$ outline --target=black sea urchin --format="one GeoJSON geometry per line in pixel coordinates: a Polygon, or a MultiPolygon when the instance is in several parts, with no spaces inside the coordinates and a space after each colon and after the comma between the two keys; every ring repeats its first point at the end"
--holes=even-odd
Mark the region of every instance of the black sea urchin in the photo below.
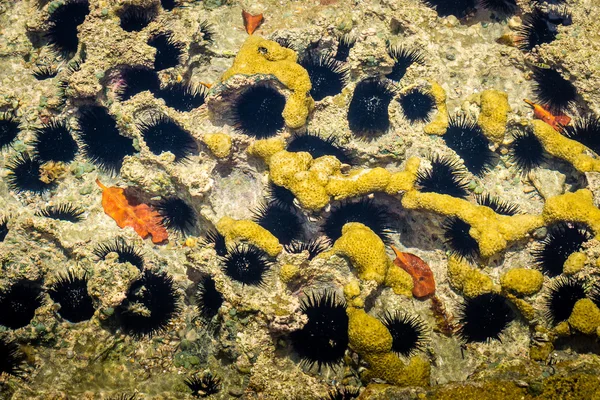
{"type": "Polygon", "coordinates": [[[177,3],[177,1],[175,0],[161,0],[160,2],[163,9],[168,11],[172,10],[176,7],[177,3]]]}
{"type": "Polygon", "coordinates": [[[579,279],[570,277],[558,277],[551,282],[548,293],[545,297],[545,316],[550,323],[557,324],[568,319],[577,301],[586,297],[585,281],[579,279]]]}
{"type": "Polygon", "coordinates": [[[10,286],[0,291],[0,309],[3,311],[0,314],[0,324],[10,329],[17,329],[28,325],[33,318],[36,310],[43,304],[43,297],[41,289],[35,282],[23,279],[16,282],[10,286]]]}
{"type": "Polygon", "coordinates": [[[126,101],[137,94],[145,91],[149,91],[154,94],[159,93],[160,81],[156,71],[144,66],[138,65],[122,65],[117,67],[116,88],[117,96],[120,101],[126,101]]]}
{"type": "Polygon", "coordinates": [[[394,64],[390,73],[385,76],[389,79],[398,82],[404,77],[408,68],[414,64],[424,64],[424,57],[420,50],[403,46],[388,46],[388,55],[394,60],[394,64]]]}
{"type": "Polygon", "coordinates": [[[312,133],[305,134],[295,134],[287,147],[287,151],[292,152],[308,152],[315,159],[327,155],[336,157],[340,162],[349,164],[351,161],[347,151],[337,144],[335,137],[331,136],[327,138],[322,138],[316,134],[312,133]]]}
{"type": "Polygon", "coordinates": [[[90,10],[88,0],[67,0],[54,9],[50,15],[48,21],[49,28],[46,34],[46,38],[51,46],[58,52],[67,57],[76,52],[79,44],[77,34],[78,26],[83,23],[90,10]]]}
{"type": "Polygon", "coordinates": [[[121,168],[124,157],[133,154],[135,150],[132,139],[121,136],[114,119],[108,112],[106,108],[95,105],[83,106],[79,109],[78,124],[78,134],[79,138],[82,143],[82,149],[85,155],[90,161],[106,171],[113,173],[117,173],[121,168]]]}
{"type": "Polygon", "coordinates": [[[133,394],[122,393],[122,394],[110,397],[108,400],[136,400],[138,399],[136,394],[135,393],[133,394]]]}
{"type": "Polygon", "coordinates": [[[200,377],[194,375],[184,381],[184,382],[192,392],[192,396],[199,398],[203,398],[219,392],[221,387],[221,379],[212,375],[209,371],[200,377]]]}
{"type": "Polygon", "coordinates": [[[338,46],[334,58],[339,61],[344,62],[348,59],[350,51],[356,42],[356,38],[348,33],[347,34],[341,35],[338,39],[338,46]]]}
{"type": "Polygon", "coordinates": [[[20,350],[19,346],[15,341],[0,337],[0,376],[7,375],[18,377],[22,377],[25,373],[23,367],[25,356],[20,350]]]}
{"type": "Polygon", "coordinates": [[[116,253],[118,256],[118,262],[123,263],[128,262],[142,271],[144,267],[144,261],[142,252],[133,246],[128,244],[121,238],[117,238],[112,242],[98,245],[92,252],[101,260],[105,260],[107,255],[110,253],[116,253]]]}
{"type": "Polygon", "coordinates": [[[268,192],[267,200],[269,204],[275,204],[282,207],[292,210],[294,209],[294,201],[295,197],[293,193],[288,189],[282,186],[277,185],[271,182],[269,185],[268,192]]]}
{"type": "Polygon", "coordinates": [[[311,367],[316,363],[320,371],[321,366],[332,367],[342,360],[348,345],[348,319],[345,302],[332,291],[326,291],[319,293],[311,293],[301,300],[301,312],[307,316],[308,321],[304,327],[291,333],[290,337],[293,348],[300,357],[302,364],[311,367]]]}
{"type": "Polygon", "coordinates": [[[347,117],[350,129],[354,134],[362,136],[370,136],[385,133],[389,128],[390,124],[388,108],[391,101],[395,94],[393,88],[388,83],[377,78],[366,78],[357,84],[352,97],[348,110],[347,117]]]}
{"type": "Polygon", "coordinates": [[[577,119],[572,126],[568,126],[564,128],[564,134],[569,138],[577,141],[581,143],[597,154],[600,154],[600,117],[593,115],[589,115],[579,119],[577,119]]]}
{"type": "Polygon", "coordinates": [[[218,256],[222,257],[226,256],[228,252],[225,238],[222,234],[215,230],[208,231],[204,240],[204,244],[212,244],[218,256]]]}
{"type": "Polygon", "coordinates": [[[346,386],[346,387],[337,386],[333,389],[329,390],[327,397],[321,397],[320,400],[351,400],[359,397],[360,392],[359,389],[346,386]]]}
{"type": "Polygon", "coordinates": [[[479,247],[477,242],[469,233],[471,226],[466,222],[456,217],[452,217],[445,220],[442,227],[444,231],[444,242],[447,246],[451,255],[453,255],[464,258],[469,261],[472,262],[479,257],[479,247]]]}
{"type": "Polygon", "coordinates": [[[455,197],[466,197],[468,193],[467,189],[468,185],[466,179],[467,171],[456,159],[449,157],[443,157],[436,154],[430,158],[431,168],[420,168],[417,172],[416,184],[421,192],[428,192],[446,194],[455,197]]]}
{"type": "Polygon", "coordinates": [[[308,251],[308,260],[312,260],[314,258],[319,254],[326,250],[330,247],[330,241],[322,239],[314,239],[307,242],[303,241],[294,241],[284,246],[285,250],[289,253],[298,254],[304,251],[308,251]]]}
{"type": "Polygon", "coordinates": [[[260,206],[254,213],[253,220],[271,233],[283,244],[288,244],[292,241],[303,237],[303,222],[299,215],[287,207],[282,207],[273,203],[269,204],[260,206]]]}
{"type": "Polygon", "coordinates": [[[48,287],[48,292],[52,300],[56,303],[60,304],[60,308],[58,311],[61,317],[70,322],[75,323],[88,320],[92,317],[95,311],[92,299],[87,290],[88,277],[87,273],[78,274],[71,270],[65,274],[61,275],[48,287]]]}
{"type": "Polygon", "coordinates": [[[214,25],[207,20],[204,20],[200,22],[199,26],[198,31],[202,36],[203,41],[207,43],[212,43],[214,42],[214,38],[216,34],[215,30],[214,25]]]}
{"type": "Polygon", "coordinates": [[[385,206],[381,204],[376,204],[372,199],[362,199],[356,202],[345,201],[336,207],[332,208],[330,213],[323,222],[322,229],[326,236],[333,242],[340,238],[342,234],[342,229],[344,225],[350,222],[357,222],[363,224],[369,228],[383,240],[388,245],[391,241],[391,237],[393,230],[393,222],[395,219],[385,206]]]}
{"type": "Polygon", "coordinates": [[[189,233],[195,226],[197,219],[195,210],[183,200],[178,198],[170,198],[160,201],[155,207],[162,218],[162,224],[167,228],[175,230],[183,234],[189,233]]]}
{"type": "Polygon", "coordinates": [[[13,142],[17,137],[20,131],[19,123],[17,119],[7,114],[2,114],[0,117],[0,151],[11,146],[13,142]]]}
{"type": "Polygon", "coordinates": [[[52,183],[48,183],[42,180],[41,171],[41,167],[42,165],[39,160],[33,159],[26,153],[21,153],[7,163],[7,167],[9,171],[9,175],[7,176],[8,186],[13,190],[19,193],[28,191],[34,193],[40,194],[49,190],[54,186],[52,183]]]}
{"type": "Polygon", "coordinates": [[[512,203],[498,198],[490,195],[486,193],[486,194],[476,196],[476,200],[478,204],[485,206],[490,208],[498,214],[510,216],[522,213],[521,212],[518,204],[512,203]]]}
{"type": "Polygon", "coordinates": [[[596,306],[600,307],[600,281],[596,281],[589,291],[589,296],[590,300],[592,300],[596,306]]]}
{"type": "Polygon", "coordinates": [[[480,4],[487,9],[496,12],[505,16],[513,15],[517,11],[518,7],[516,1],[517,0],[480,0],[480,4]]]}
{"type": "Polygon", "coordinates": [[[493,293],[487,293],[471,298],[467,298],[461,306],[460,327],[458,332],[461,338],[468,343],[473,342],[486,342],[495,339],[500,340],[500,335],[514,319],[515,315],[506,298],[501,295],[493,293]]]}
{"type": "Polygon", "coordinates": [[[173,278],[165,273],[156,273],[146,269],[142,274],[142,277],[133,283],[128,290],[126,299],[117,308],[115,312],[123,332],[134,337],[151,336],[164,330],[180,309],[179,297],[176,290],[173,278]]]}
{"type": "Polygon", "coordinates": [[[44,163],[49,161],[70,163],[69,162],[73,161],[78,150],[78,146],[76,142],[73,138],[71,129],[66,121],[58,120],[51,120],[51,121],[34,130],[35,138],[31,144],[35,155],[37,159],[44,163]]]}
{"type": "Polygon", "coordinates": [[[58,74],[59,70],[55,67],[50,66],[46,65],[41,65],[36,67],[32,74],[34,78],[40,81],[41,81],[53,78],[58,74]]]}
{"type": "Polygon", "coordinates": [[[316,55],[311,52],[300,61],[300,65],[306,69],[309,75],[312,86],[310,93],[315,101],[319,101],[328,96],[334,96],[340,93],[348,81],[349,69],[345,64],[335,59],[328,55],[316,55]]]}
{"type": "Polygon", "coordinates": [[[195,298],[195,302],[198,308],[200,317],[206,322],[209,323],[217,314],[224,301],[223,297],[216,287],[214,279],[210,276],[206,275],[198,282],[195,298]]]}
{"type": "Polygon", "coordinates": [[[408,357],[419,351],[424,350],[427,334],[427,325],[418,316],[412,316],[398,312],[393,313],[395,314],[387,313],[383,316],[382,322],[391,334],[393,340],[392,345],[392,351],[403,356],[408,357]]]}
{"type": "Polygon", "coordinates": [[[9,231],[8,224],[8,218],[5,216],[1,217],[0,218],[0,242],[3,242],[5,239],[9,231]]]}
{"type": "Polygon", "coordinates": [[[233,121],[238,131],[244,134],[261,139],[270,137],[276,135],[278,131],[284,127],[284,120],[282,114],[286,101],[285,97],[274,88],[263,84],[254,85],[243,91],[237,100],[233,105],[233,121]]]}
{"type": "Polygon", "coordinates": [[[476,121],[464,116],[450,117],[449,126],[443,138],[447,145],[453,150],[462,158],[465,165],[474,175],[481,176],[489,170],[494,159],[494,153],[490,150],[488,141],[482,130],[479,126],[476,121]]]}
{"type": "Polygon", "coordinates": [[[156,54],[154,64],[155,71],[160,71],[168,68],[177,66],[182,58],[184,45],[180,42],[174,41],[172,33],[168,32],[162,32],[164,33],[159,33],[151,37],[148,41],[148,45],[156,49],[156,54]]]}
{"type": "Polygon", "coordinates": [[[533,250],[532,252],[536,265],[541,268],[542,272],[551,277],[559,276],[563,271],[563,267],[565,262],[571,254],[582,249],[582,245],[594,236],[588,227],[578,223],[560,222],[549,227],[547,235],[538,247],[533,250]]]}
{"type": "Polygon", "coordinates": [[[525,173],[542,164],[546,158],[545,151],[543,145],[530,128],[518,131],[512,134],[514,139],[509,154],[511,159],[519,170],[525,173]]]}
{"type": "Polygon", "coordinates": [[[400,96],[398,100],[401,106],[404,115],[407,120],[412,123],[429,121],[430,116],[435,107],[435,100],[431,94],[425,91],[419,89],[413,88],[400,96]]]}
{"type": "Polygon", "coordinates": [[[181,112],[188,112],[203,105],[205,102],[207,94],[203,86],[197,87],[187,82],[183,82],[174,83],[167,86],[163,89],[161,89],[155,94],[160,98],[164,100],[167,106],[181,112]]]}
{"type": "Polygon", "coordinates": [[[266,272],[271,268],[271,263],[268,258],[268,255],[263,250],[251,245],[235,245],[223,258],[223,271],[228,277],[245,285],[255,286],[259,286],[264,284],[266,272]]]}
{"type": "Polygon", "coordinates": [[[82,221],[83,219],[84,210],[70,203],[65,203],[55,206],[47,206],[38,212],[36,215],[57,220],[60,220],[75,223],[82,221]]]}
{"type": "Polygon", "coordinates": [[[445,17],[451,15],[461,18],[465,16],[469,13],[474,10],[476,4],[476,0],[422,0],[428,7],[435,9],[440,17],[445,17]]]}
{"type": "Polygon", "coordinates": [[[120,20],[120,25],[122,29],[128,32],[140,31],[145,27],[157,16],[158,12],[157,8],[152,5],[147,7],[131,4],[125,4],[118,13],[120,20]]]}
{"type": "Polygon", "coordinates": [[[171,152],[175,157],[175,161],[180,161],[185,159],[197,149],[196,142],[190,133],[185,130],[173,120],[167,116],[163,115],[152,115],[149,120],[139,122],[137,126],[146,144],[152,153],[159,155],[164,152],[171,152]]]}
{"type": "Polygon", "coordinates": [[[558,33],[557,22],[562,22],[551,19],[549,13],[538,8],[534,8],[531,14],[526,15],[523,19],[523,25],[517,30],[519,37],[517,45],[521,50],[528,51],[533,50],[536,46],[551,42],[555,40],[558,33]]]}
{"type": "Polygon", "coordinates": [[[577,95],[576,89],[574,85],[563,77],[560,73],[552,69],[535,67],[533,70],[533,77],[534,85],[533,90],[538,102],[547,107],[555,113],[559,113],[568,109],[575,103],[577,95]]]}

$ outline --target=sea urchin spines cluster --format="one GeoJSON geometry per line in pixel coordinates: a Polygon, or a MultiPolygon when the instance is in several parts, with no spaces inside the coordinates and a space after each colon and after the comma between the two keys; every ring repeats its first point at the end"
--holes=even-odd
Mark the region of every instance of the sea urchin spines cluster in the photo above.
{"type": "Polygon", "coordinates": [[[58,276],[56,280],[49,286],[48,292],[52,300],[60,305],[58,313],[62,318],[70,322],[75,323],[89,320],[93,315],[95,311],[92,299],[87,290],[88,277],[87,273],[77,273],[70,269],[67,273],[58,276]]]}
{"type": "Polygon", "coordinates": [[[193,136],[172,119],[167,116],[162,115],[152,115],[148,120],[140,121],[137,126],[146,144],[152,153],[159,155],[164,152],[171,152],[175,157],[175,161],[181,161],[189,157],[193,152],[197,150],[197,146],[193,136]]]}
{"type": "Polygon", "coordinates": [[[309,75],[312,86],[310,93],[315,101],[319,101],[328,96],[334,96],[341,93],[348,81],[349,69],[345,64],[328,55],[317,55],[310,52],[299,62],[301,66],[306,69],[309,75]]]}
{"type": "Polygon", "coordinates": [[[244,285],[253,286],[262,286],[265,282],[267,272],[270,270],[272,264],[268,257],[267,253],[255,246],[242,244],[237,244],[236,246],[228,250],[226,255],[222,257],[223,267],[224,273],[230,278],[244,285]]]}
{"type": "Polygon", "coordinates": [[[9,231],[8,224],[8,219],[6,216],[2,216],[1,218],[0,216],[0,242],[4,241],[9,231]]]}
{"type": "Polygon", "coordinates": [[[427,325],[419,317],[406,314],[397,311],[393,314],[388,312],[383,317],[382,321],[390,333],[393,339],[392,346],[392,351],[403,356],[408,357],[419,351],[423,350],[426,342],[427,334],[427,325]]]}
{"type": "Polygon", "coordinates": [[[450,254],[465,259],[470,262],[473,262],[479,258],[480,253],[478,243],[469,233],[471,227],[468,223],[457,217],[450,217],[445,220],[442,227],[444,232],[444,242],[448,248],[450,254]]]}
{"type": "Polygon", "coordinates": [[[290,337],[293,348],[301,359],[301,363],[309,368],[317,364],[320,371],[322,366],[333,367],[342,360],[348,345],[348,325],[349,321],[345,302],[337,296],[335,292],[327,290],[319,293],[310,293],[301,301],[301,311],[309,320],[304,327],[291,333],[290,337]]]}
{"type": "Polygon", "coordinates": [[[80,108],[78,118],[78,135],[84,155],[92,162],[104,170],[111,173],[118,173],[122,165],[124,157],[130,155],[134,154],[135,150],[132,139],[122,136],[119,131],[115,120],[108,112],[106,108],[96,105],[88,105],[80,108]]]}
{"type": "Polygon", "coordinates": [[[270,204],[275,204],[281,207],[287,208],[293,211],[294,207],[294,202],[295,196],[290,190],[282,186],[277,185],[271,182],[268,187],[267,202],[270,204]]]}
{"type": "Polygon", "coordinates": [[[66,222],[76,223],[82,221],[83,219],[84,210],[70,203],[65,203],[55,206],[47,206],[39,211],[36,215],[57,220],[68,221],[66,222]]]}
{"type": "Polygon", "coordinates": [[[62,120],[52,120],[34,130],[35,138],[31,144],[36,158],[44,163],[49,161],[69,163],[74,160],[78,150],[78,146],[76,142],[73,138],[72,130],[66,121],[62,120]]]}
{"type": "Polygon", "coordinates": [[[393,87],[386,81],[373,77],[361,80],[356,86],[348,109],[347,118],[350,130],[356,135],[368,138],[387,132],[390,126],[389,112],[388,107],[395,94],[393,87]]]}
{"type": "Polygon", "coordinates": [[[401,45],[388,45],[388,54],[394,60],[394,64],[390,73],[386,75],[387,78],[394,81],[399,82],[404,76],[409,67],[414,64],[424,64],[424,56],[418,48],[411,48],[401,45]]]}
{"type": "Polygon", "coordinates": [[[136,32],[141,30],[147,26],[158,14],[158,10],[154,5],[144,6],[133,4],[126,4],[119,10],[118,15],[120,19],[120,25],[122,29],[128,32],[136,32]]]}
{"type": "Polygon", "coordinates": [[[351,400],[359,397],[360,389],[347,386],[337,386],[333,389],[329,390],[327,397],[320,397],[320,400],[351,400]]]}
{"type": "Polygon", "coordinates": [[[547,235],[544,239],[532,252],[535,264],[541,269],[543,273],[551,277],[559,276],[563,271],[564,264],[571,254],[582,249],[582,245],[594,236],[587,226],[578,223],[564,222],[559,222],[549,227],[547,235]]]}
{"type": "Polygon", "coordinates": [[[456,116],[450,118],[449,125],[443,137],[445,143],[461,157],[468,170],[477,176],[482,176],[490,169],[495,157],[493,152],[490,150],[488,141],[482,130],[474,119],[464,116],[456,116]]]}
{"type": "Polygon", "coordinates": [[[0,314],[0,324],[10,329],[17,329],[28,325],[33,318],[37,309],[43,304],[43,297],[41,289],[37,283],[29,280],[22,279],[13,283],[13,284],[0,291],[0,310],[3,310],[0,314]]]}
{"type": "Polygon", "coordinates": [[[303,221],[299,215],[293,210],[287,207],[283,207],[274,203],[260,206],[254,213],[253,220],[271,233],[283,244],[288,244],[295,240],[302,238],[304,234],[303,221]]]}
{"type": "Polygon", "coordinates": [[[220,233],[216,229],[208,231],[204,240],[202,241],[206,244],[212,244],[214,249],[218,256],[223,257],[227,255],[228,251],[225,237],[220,233]]]}
{"type": "Polygon", "coordinates": [[[515,314],[505,297],[499,294],[493,293],[487,293],[471,298],[467,298],[461,306],[460,327],[458,332],[461,338],[468,343],[475,342],[487,342],[494,339],[500,340],[500,336],[502,333],[515,318],[515,314]]]}
{"type": "Polygon", "coordinates": [[[18,377],[24,376],[25,372],[23,368],[25,356],[20,350],[17,342],[8,339],[4,337],[0,337],[0,376],[6,375],[18,377]]]}
{"type": "Polygon", "coordinates": [[[185,385],[192,391],[192,396],[198,398],[202,398],[210,396],[219,392],[221,388],[221,379],[212,375],[209,371],[201,376],[194,375],[184,381],[185,385]]]}
{"type": "Polygon", "coordinates": [[[476,5],[476,0],[423,0],[424,3],[431,8],[435,9],[440,17],[446,17],[452,15],[458,18],[462,18],[474,10],[476,5]]]}
{"type": "Polygon", "coordinates": [[[577,91],[574,85],[566,79],[557,71],[553,69],[547,68],[533,67],[533,79],[534,85],[533,89],[537,102],[547,107],[554,113],[559,113],[567,110],[575,103],[577,96],[577,91]]]}
{"type": "Polygon", "coordinates": [[[410,123],[424,122],[428,122],[435,107],[435,100],[431,94],[421,89],[414,88],[409,90],[405,93],[401,94],[398,100],[403,111],[405,117],[410,123]]]}
{"type": "Polygon", "coordinates": [[[183,53],[184,45],[181,43],[174,40],[172,33],[168,32],[162,32],[150,37],[147,44],[156,49],[156,54],[154,64],[155,71],[159,71],[176,66],[180,63],[183,53]]]}
{"type": "Polygon", "coordinates": [[[159,92],[160,86],[160,80],[155,70],[142,65],[120,65],[115,68],[113,80],[117,97],[120,101],[124,101],[128,100],[137,94],[145,91],[149,91],[154,94],[159,92]]]}
{"type": "Polygon", "coordinates": [[[516,45],[522,50],[527,51],[531,51],[537,46],[554,41],[556,39],[558,32],[556,20],[551,19],[549,13],[536,6],[531,13],[526,15],[523,19],[523,24],[518,30],[519,38],[516,45]]]}
{"type": "Polygon", "coordinates": [[[308,260],[312,260],[319,254],[325,251],[330,247],[330,242],[327,240],[322,238],[318,238],[307,241],[294,241],[284,246],[285,250],[289,253],[298,254],[307,251],[308,253],[308,260]]]}
{"type": "Polygon", "coordinates": [[[152,336],[163,331],[180,310],[180,300],[172,277],[164,273],[157,273],[145,269],[141,278],[134,282],[129,288],[125,299],[115,311],[119,324],[123,332],[134,337],[152,336]]]}
{"type": "Polygon", "coordinates": [[[476,195],[476,200],[479,205],[485,206],[490,208],[498,214],[510,216],[522,213],[518,205],[519,204],[512,203],[490,195],[487,192],[486,194],[476,195]]]}
{"type": "Polygon", "coordinates": [[[487,9],[495,12],[500,14],[504,16],[509,16],[514,14],[518,9],[516,0],[479,0],[481,5],[487,9]]]}
{"type": "Polygon", "coordinates": [[[521,172],[526,173],[543,163],[546,158],[544,147],[540,141],[530,128],[526,128],[525,130],[520,130],[513,133],[513,141],[509,154],[510,158],[521,172]]]}
{"type": "Polygon", "coordinates": [[[586,297],[586,289],[584,280],[571,277],[560,276],[552,281],[549,287],[549,291],[545,297],[545,318],[552,324],[557,324],[568,319],[572,312],[576,302],[586,297]]]}
{"type": "Polygon", "coordinates": [[[65,57],[72,55],[77,51],[79,40],[77,34],[78,26],[82,24],[89,13],[90,9],[88,0],[67,0],[54,9],[48,19],[49,28],[46,34],[46,38],[51,46],[59,53],[65,57]]]}
{"type": "Polygon", "coordinates": [[[179,232],[182,234],[190,233],[196,225],[197,217],[195,210],[182,199],[173,197],[175,198],[168,198],[161,201],[155,206],[162,218],[162,223],[165,227],[179,232]]]}
{"type": "Polygon", "coordinates": [[[452,157],[446,156],[441,156],[435,154],[430,157],[431,168],[421,168],[417,171],[416,184],[421,192],[429,192],[449,195],[455,197],[466,197],[468,193],[467,171],[459,161],[452,157]]]}
{"type": "Polygon", "coordinates": [[[123,263],[128,262],[137,268],[141,271],[144,269],[144,262],[143,253],[134,246],[129,244],[123,238],[116,238],[115,240],[107,243],[99,244],[93,251],[94,255],[100,260],[105,260],[107,255],[111,253],[116,253],[118,257],[117,259],[119,263],[123,263]]]}
{"type": "Polygon", "coordinates": [[[350,51],[356,43],[356,37],[350,34],[351,33],[347,33],[342,35],[338,39],[338,46],[336,52],[334,56],[335,60],[343,62],[347,61],[348,57],[349,57],[350,51]]]}
{"type": "Polygon", "coordinates": [[[349,164],[351,160],[347,150],[337,144],[335,137],[331,136],[327,138],[323,138],[314,133],[307,133],[305,134],[295,134],[287,147],[287,151],[292,152],[308,152],[315,159],[324,156],[333,156],[343,163],[349,164]]]}
{"type": "Polygon", "coordinates": [[[21,153],[7,163],[7,168],[9,172],[7,179],[9,187],[16,192],[20,193],[25,192],[31,192],[37,194],[43,193],[51,189],[55,184],[46,182],[42,177],[42,164],[39,160],[32,158],[26,153],[21,153]]]}
{"type": "Polygon", "coordinates": [[[214,279],[210,276],[206,274],[198,283],[195,298],[195,302],[198,308],[201,319],[205,322],[210,324],[212,320],[217,314],[224,301],[223,296],[216,287],[214,279]]]}
{"type": "Polygon", "coordinates": [[[600,154],[600,117],[593,115],[588,115],[576,120],[573,125],[565,127],[563,131],[566,136],[581,143],[593,151],[597,154],[600,154]]]}
{"type": "Polygon", "coordinates": [[[166,105],[180,112],[189,112],[203,105],[206,99],[207,93],[203,86],[195,86],[188,82],[182,81],[183,82],[172,83],[157,92],[156,96],[164,100],[166,105]]]}
{"type": "Polygon", "coordinates": [[[41,81],[53,78],[57,75],[59,71],[58,68],[52,66],[46,65],[40,65],[36,67],[32,73],[35,79],[41,81]]]}
{"type": "Polygon", "coordinates": [[[285,97],[278,90],[271,86],[266,84],[256,84],[244,90],[233,104],[232,117],[234,125],[239,132],[259,139],[262,139],[274,136],[284,127],[284,120],[282,114],[286,101],[285,97]]]}
{"type": "Polygon", "coordinates": [[[0,151],[6,148],[11,146],[14,141],[17,137],[20,131],[20,125],[18,120],[14,117],[6,113],[2,113],[4,114],[0,114],[0,151]]]}
{"type": "Polygon", "coordinates": [[[387,244],[391,243],[391,238],[394,228],[393,222],[395,219],[392,214],[384,205],[375,203],[372,199],[364,198],[358,201],[347,201],[342,203],[336,207],[332,208],[328,216],[326,216],[322,225],[322,230],[332,243],[341,237],[343,226],[350,222],[358,222],[368,227],[383,240],[387,244]]]}

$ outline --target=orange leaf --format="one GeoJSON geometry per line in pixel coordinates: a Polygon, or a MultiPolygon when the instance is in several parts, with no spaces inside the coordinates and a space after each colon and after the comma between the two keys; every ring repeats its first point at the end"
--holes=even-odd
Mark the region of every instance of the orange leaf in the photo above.
{"type": "Polygon", "coordinates": [[[262,24],[264,20],[262,12],[261,14],[253,15],[243,10],[242,13],[244,24],[246,30],[249,35],[252,35],[255,30],[262,24]]]}
{"type": "Polygon", "coordinates": [[[394,264],[409,273],[413,279],[413,296],[420,298],[428,296],[435,293],[435,282],[433,274],[429,266],[419,257],[410,253],[405,253],[401,252],[393,246],[391,246],[396,256],[394,264]]]}
{"type": "Polygon", "coordinates": [[[152,237],[152,242],[156,244],[165,242],[168,238],[168,233],[165,227],[160,224],[162,220],[159,214],[146,204],[142,204],[131,206],[124,193],[124,189],[117,187],[106,187],[96,178],[96,182],[102,190],[102,205],[105,213],[114,219],[120,228],[131,227],[144,239],[151,235],[152,237]]]}
{"type": "Polygon", "coordinates": [[[548,108],[541,105],[536,104],[529,100],[525,99],[523,100],[534,109],[534,117],[543,121],[552,126],[555,130],[560,131],[562,128],[570,123],[571,119],[570,117],[566,115],[561,113],[557,114],[553,114],[548,108]]]}

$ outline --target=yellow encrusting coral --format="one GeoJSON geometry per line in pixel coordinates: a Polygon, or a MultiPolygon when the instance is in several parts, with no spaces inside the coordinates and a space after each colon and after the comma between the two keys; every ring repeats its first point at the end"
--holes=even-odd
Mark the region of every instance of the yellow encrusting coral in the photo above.
{"type": "Polygon", "coordinates": [[[581,252],[574,252],[568,257],[563,266],[563,273],[567,275],[572,275],[578,272],[584,268],[587,258],[586,254],[581,252]]]}
{"type": "Polygon", "coordinates": [[[381,192],[385,191],[390,181],[391,174],[383,168],[377,167],[377,168],[366,170],[353,170],[350,174],[346,175],[338,174],[330,177],[326,190],[334,199],[339,200],[349,198],[356,197],[374,192],[381,192]]]}
{"type": "Polygon", "coordinates": [[[504,92],[490,89],[482,92],[480,104],[481,110],[478,120],[478,124],[484,133],[491,141],[497,145],[501,144],[504,139],[510,108],[508,101],[508,95],[504,92]]]}
{"type": "Polygon", "coordinates": [[[595,335],[600,327],[600,310],[592,300],[585,298],[577,301],[568,320],[569,325],[575,330],[588,335],[595,335]]]}
{"type": "Polygon", "coordinates": [[[298,275],[299,271],[299,267],[292,264],[285,264],[280,268],[279,275],[279,276],[282,282],[287,283],[291,281],[298,275]]]}
{"type": "Polygon", "coordinates": [[[501,277],[500,282],[503,289],[510,291],[518,295],[529,296],[540,291],[542,287],[544,279],[543,275],[540,271],[526,268],[515,268],[508,271],[501,277]]]}
{"type": "Polygon", "coordinates": [[[245,220],[236,220],[225,216],[220,219],[216,225],[217,231],[224,236],[228,245],[239,242],[246,242],[262,249],[268,254],[273,257],[278,255],[283,249],[277,238],[268,231],[253,221],[245,220]]]}
{"type": "Polygon", "coordinates": [[[232,145],[232,140],[230,136],[223,133],[218,133],[212,134],[208,133],[204,135],[203,140],[214,156],[220,159],[228,157],[231,151],[232,145]]]}
{"type": "Polygon", "coordinates": [[[412,157],[407,160],[405,166],[405,170],[391,174],[388,185],[385,190],[386,194],[395,195],[401,192],[407,191],[413,189],[417,174],[420,164],[420,159],[416,157],[412,157]]]}
{"type": "Polygon", "coordinates": [[[297,63],[297,55],[295,51],[281,46],[276,42],[264,39],[256,35],[251,35],[246,40],[235,57],[233,64],[221,77],[222,82],[237,74],[251,75],[258,74],[273,75],[292,92],[287,101],[282,114],[287,126],[291,128],[299,128],[305,125],[308,114],[314,106],[314,101],[310,96],[311,82],[307,71],[297,63]]]}
{"type": "Polygon", "coordinates": [[[261,158],[268,164],[271,157],[278,152],[284,150],[286,145],[285,140],[278,136],[277,137],[266,139],[254,141],[247,149],[248,153],[254,156],[261,158]]]}
{"type": "Polygon", "coordinates": [[[470,267],[464,259],[461,259],[455,256],[450,256],[448,260],[448,276],[450,284],[456,289],[462,291],[466,297],[474,297],[497,290],[493,283],[492,279],[477,269],[470,267]]]}
{"type": "Polygon", "coordinates": [[[600,232],[600,210],[594,205],[592,192],[587,189],[581,189],[572,193],[567,193],[549,198],[545,202],[542,215],[547,224],[563,221],[577,222],[585,224],[593,231],[598,239],[600,232]]]}
{"type": "Polygon", "coordinates": [[[430,92],[434,99],[436,104],[437,112],[430,123],[428,123],[424,128],[424,132],[427,134],[440,135],[444,135],[449,125],[448,109],[446,103],[446,92],[437,82],[430,80],[429,82],[431,86],[430,92]]]}

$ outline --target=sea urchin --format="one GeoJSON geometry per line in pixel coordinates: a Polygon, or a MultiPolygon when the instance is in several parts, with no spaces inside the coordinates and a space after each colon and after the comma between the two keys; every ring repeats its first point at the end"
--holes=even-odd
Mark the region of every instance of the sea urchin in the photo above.
{"type": "Polygon", "coordinates": [[[11,329],[17,329],[26,326],[33,319],[35,312],[43,303],[43,298],[41,289],[35,282],[23,279],[14,283],[5,289],[0,291],[0,309],[3,311],[0,314],[0,324],[11,329]]]}
{"type": "Polygon", "coordinates": [[[237,245],[229,250],[227,254],[222,257],[223,261],[223,270],[228,277],[245,285],[254,286],[260,286],[264,284],[266,274],[271,267],[271,263],[268,258],[268,255],[263,250],[251,245],[237,245]]]}
{"type": "Polygon", "coordinates": [[[459,334],[461,338],[467,342],[484,342],[495,339],[500,340],[500,335],[514,319],[515,315],[506,298],[501,295],[494,293],[487,293],[471,298],[467,298],[461,307],[461,312],[459,334]]]}
{"type": "Polygon", "coordinates": [[[352,97],[348,110],[347,117],[350,129],[354,134],[362,136],[369,136],[378,135],[386,132],[389,128],[390,124],[388,108],[391,101],[394,96],[394,90],[388,83],[377,78],[366,78],[357,84],[352,97]]]}
{"type": "Polygon", "coordinates": [[[73,323],[89,320],[93,315],[95,311],[92,299],[87,290],[88,277],[87,273],[79,274],[69,270],[66,274],[60,275],[49,287],[48,292],[52,300],[60,305],[59,313],[61,317],[73,323]]]}
{"type": "Polygon", "coordinates": [[[268,85],[262,84],[254,85],[242,92],[237,100],[233,105],[233,121],[238,131],[244,134],[261,139],[267,138],[276,135],[278,131],[284,127],[284,120],[282,114],[286,101],[285,97],[274,88],[268,85]]]}

